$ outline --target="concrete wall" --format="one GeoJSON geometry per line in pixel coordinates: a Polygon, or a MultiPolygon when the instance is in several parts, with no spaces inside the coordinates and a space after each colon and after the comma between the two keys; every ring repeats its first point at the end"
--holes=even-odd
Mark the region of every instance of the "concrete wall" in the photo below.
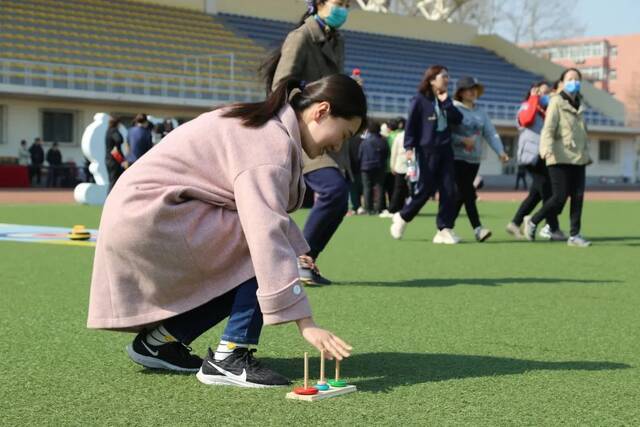
{"type": "MultiPolygon", "coordinates": [[[[63,157],[63,161],[73,160],[77,163],[84,162],[80,146],[81,137],[84,130],[93,120],[93,116],[99,112],[126,114],[134,115],[140,111],[158,117],[178,117],[182,118],[195,117],[206,110],[175,108],[168,108],[148,106],[137,106],[105,102],[87,103],[63,101],[58,101],[47,99],[33,99],[7,98],[3,96],[1,104],[6,125],[5,130],[5,139],[6,143],[0,144],[0,156],[8,156],[17,157],[18,149],[20,140],[25,139],[30,145],[36,137],[42,137],[42,109],[73,111],[75,118],[74,141],[69,144],[60,144],[63,157]]],[[[45,150],[50,147],[50,143],[45,143],[45,150]]]]}
{"type": "MultiPolygon", "coordinates": [[[[636,163],[638,158],[637,151],[637,143],[632,135],[624,135],[599,132],[592,132],[590,136],[590,153],[594,163],[587,168],[587,176],[592,178],[603,177],[627,177],[630,181],[635,182],[636,178],[640,178],[636,169],[636,163]],[[613,161],[599,161],[599,140],[609,140],[613,141],[613,161]]],[[[503,174],[503,166],[491,148],[484,142],[483,156],[479,174],[485,176],[497,176],[503,174]]],[[[514,128],[502,127],[497,127],[499,133],[504,140],[509,137],[513,137],[517,148],[517,132],[514,128]]],[[[512,180],[515,184],[515,175],[512,180]]]]}
{"type": "MultiPolygon", "coordinates": [[[[159,117],[187,118],[197,116],[207,109],[193,109],[164,107],[107,102],[86,102],[30,98],[24,99],[17,97],[4,98],[0,102],[3,112],[5,143],[0,144],[0,156],[17,157],[19,141],[25,138],[30,145],[35,137],[42,136],[42,126],[41,111],[47,109],[73,111],[75,115],[74,143],[60,145],[64,161],[73,160],[80,165],[84,161],[80,146],[80,142],[83,131],[92,122],[94,114],[101,112],[133,115],[142,112],[159,117]]],[[[627,176],[634,182],[636,178],[637,146],[632,136],[599,132],[592,134],[591,153],[595,163],[586,170],[589,177],[609,176],[614,177],[627,176]],[[614,140],[614,162],[599,162],[598,157],[598,143],[600,139],[614,140]]],[[[485,144],[480,174],[487,177],[502,175],[503,168],[494,152],[485,144]]],[[[513,127],[498,126],[499,132],[503,138],[511,136],[517,138],[517,132],[513,127]]],[[[500,182],[506,182],[511,185],[512,177],[506,177],[500,182]]],[[[49,147],[47,142],[45,150],[49,147]]]]}

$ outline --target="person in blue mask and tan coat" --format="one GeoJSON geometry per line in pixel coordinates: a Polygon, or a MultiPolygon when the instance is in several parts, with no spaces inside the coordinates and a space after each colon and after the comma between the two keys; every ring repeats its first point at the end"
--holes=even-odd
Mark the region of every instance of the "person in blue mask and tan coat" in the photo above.
{"type": "Polygon", "coordinates": [[[548,167],[552,190],[552,195],[532,218],[525,218],[524,233],[527,240],[535,240],[536,226],[551,214],[559,215],[568,198],[571,197],[570,212],[570,236],[567,241],[569,246],[587,247],[592,244],[580,235],[586,175],[586,166],[592,162],[589,152],[589,141],[584,116],[585,106],[580,92],[582,76],[580,71],[570,67],[562,73],[560,79],[563,83],[563,88],[558,94],[551,97],[540,139],[540,157],[545,160],[548,167]]]}

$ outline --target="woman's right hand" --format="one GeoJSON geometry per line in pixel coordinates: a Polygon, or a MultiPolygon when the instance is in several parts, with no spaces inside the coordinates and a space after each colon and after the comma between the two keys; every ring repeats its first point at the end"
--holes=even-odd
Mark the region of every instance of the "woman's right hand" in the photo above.
{"type": "Polygon", "coordinates": [[[407,162],[414,159],[414,151],[412,150],[406,150],[405,154],[407,162]]]}
{"type": "Polygon", "coordinates": [[[304,318],[297,321],[298,326],[301,334],[310,344],[320,351],[324,351],[330,360],[334,358],[341,360],[350,356],[352,347],[341,339],[330,332],[317,326],[311,318],[304,318]]]}

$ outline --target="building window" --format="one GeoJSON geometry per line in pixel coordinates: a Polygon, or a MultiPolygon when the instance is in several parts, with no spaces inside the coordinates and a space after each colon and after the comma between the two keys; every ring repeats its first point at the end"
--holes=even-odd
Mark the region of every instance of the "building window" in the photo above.
{"type": "Polygon", "coordinates": [[[42,116],[42,137],[45,142],[74,143],[74,113],[61,111],[43,111],[42,116]]]}
{"type": "Polygon", "coordinates": [[[612,68],[609,72],[609,80],[617,80],[617,70],[613,69],[612,68]]]}
{"type": "Polygon", "coordinates": [[[612,46],[610,49],[610,56],[612,57],[616,57],[618,54],[618,50],[617,46],[612,46]]]}
{"type": "Polygon", "coordinates": [[[614,162],[614,148],[613,141],[609,140],[599,140],[599,152],[598,156],[600,162],[614,162]]]}

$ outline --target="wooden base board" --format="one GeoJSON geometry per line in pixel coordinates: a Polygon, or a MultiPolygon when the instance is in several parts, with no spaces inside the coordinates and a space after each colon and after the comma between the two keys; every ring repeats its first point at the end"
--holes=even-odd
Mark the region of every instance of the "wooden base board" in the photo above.
{"type": "Polygon", "coordinates": [[[338,388],[333,388],[333,387],[326,391],[320,391],[316,394],[312,395],[299,395],[293,392],[287,393],[285,397],[289,399],[307,401],[315,401],[338,396],[346,394],[357,391],[356,385],[347,385],[349,386],[338,388]]]}

